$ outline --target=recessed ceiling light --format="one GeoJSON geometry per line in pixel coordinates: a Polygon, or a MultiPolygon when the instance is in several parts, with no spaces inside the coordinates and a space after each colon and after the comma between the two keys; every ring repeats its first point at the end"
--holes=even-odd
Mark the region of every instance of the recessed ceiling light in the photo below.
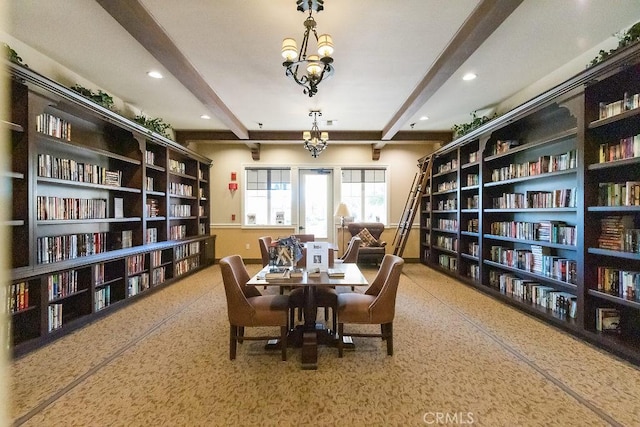
{"type": "Polygon", "coordinates": [[[477,76],[476,74],[472,73],[468,73],[463,76],[463,80],[468,81],[475,79],[477,76]]]}
{"type": "Polygon", "coordinates": [[[154,78],[159,79],[163,78],[162,74],[160,72],[156,71],[150,71],[146,74],[148,74],[148,76],[154,78]]]}
{"type": "Polygon", "coordinates": [[[206,119],[206,120],[210,119],[210,116],[205,114],[203,114],[199,117],[202,119],[206,119]]]}
{"type": "Polygon", "coordinates": [[[427,116],[421,116],[419,119],[419,120],[424,121],[429,119],[429,117],[427,116]]]}

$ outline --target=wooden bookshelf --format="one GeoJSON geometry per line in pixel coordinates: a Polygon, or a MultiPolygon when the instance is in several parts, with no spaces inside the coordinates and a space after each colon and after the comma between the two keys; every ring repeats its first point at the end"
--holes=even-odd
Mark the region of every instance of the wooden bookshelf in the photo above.
{"type": "Polygon", "coordinates": [[[12,180],[13,198],[12,218],[4,224],[11,229],[13,250],[8,297],[11,314],[11,347],[14,355],[21,355],[132,302],[214,262],[215,236],[210,235],[209,176],[210,160],[91,101],[30,69],[5,61],[11,83],[12,106],[11,117],[1,123],[10,130],[12,153],[11,169],[3,178],[12,180]],[[147,204],[154,199],[155,216],[151,218],[147,204]],[[171,238],[171,230],[181,230],[177,238],[171,238]]]}
{"type": "Polygon", "coordinates": [[[429,196],[424,196],[420,212],[421,254],[422,262],[486,293],[640,365],[640,278],[640,203],[633,198],[640,187],[640,108],[632,103],[633,95],[640,94],[640,45],[635,45],[580,73],[565,82],[495,119],[433,153],[434,165],[429,196]],[[619,331],[598,331],[598,317],[606,308],[619,311],[619,331]],[[611,115],[605,105],[627,100],[628,108],[611,115]],[[455,167],[448,167],[456,159],[455,167]]]}

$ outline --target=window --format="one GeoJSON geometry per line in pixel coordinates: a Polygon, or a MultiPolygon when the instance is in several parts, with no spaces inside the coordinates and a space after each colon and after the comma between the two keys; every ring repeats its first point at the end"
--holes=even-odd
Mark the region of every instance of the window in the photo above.
{"type": "Polygon", "coordinates": [[[244,209],[245,211],[245,224],[252,225],[291,225],[291,211],[292,195],[290,173],[290,169],[278,168],[269,168],[267,169],[246,169],[246,184],[244,209]]]}
{"type": "Polygon", "coordinates": [[[386,173],[386,169],[342,169],[341,197],[343,202],[348,206],[349,210],[354,222],[378,222],[387,223],[387,194],[386,173]]]}

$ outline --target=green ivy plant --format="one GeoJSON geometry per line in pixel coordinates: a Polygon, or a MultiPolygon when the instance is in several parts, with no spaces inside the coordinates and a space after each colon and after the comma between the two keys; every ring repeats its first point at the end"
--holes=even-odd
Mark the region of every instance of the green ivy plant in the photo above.
{"type": "Polygon", "coordinates": [[[640,40],[640,21],[626,31],[621,33],[617,34],[619,40],[618,47],[615,48],[608,51],[602,50],[599,51],[599,55],[590,62],[587,67],[593,66],[603,61],[613,54],[619,50],[637,42],[640,40]]]}
{"type": "Polygon", "coordinates": [[[147,117],[143,115],[136,115],[133,120],[144,127],[157,133],[167,138],[172,139],[167,130],[172,128],[170,124],[165,123],[161,118],[156,118],[152,119],[147,117]]]}
{"type": "Polygon", "coordinates": [[[114,111],[114,102],[112,97],[108,94],[98,89],[98,93],[95,93],[89,89],[85,88],[78,84],[71,87],[72,90],[104,107],[110,110],[114,111]]]}
{"type": "Polygon", "coordinates": [[[451,128],[454,133],[454,138],[458,138],[476,129],[482,125],[497,117],[497,114],[495,114],[491,117],[484,116],[478,117],[475,111],[471,113],[472,117],[472,121],[466,123],[460,124],[456,124],[451,128]]]}
{"type": "Polygon", "coordinates": [[[5,54],[8,60],[14,63],[22,66],[28,68],[28,65],[24,63],[23,62],[22,58],[19,56],[17,52],[8,45],[7,44],[3,44],[5,49],[5,54]]]}

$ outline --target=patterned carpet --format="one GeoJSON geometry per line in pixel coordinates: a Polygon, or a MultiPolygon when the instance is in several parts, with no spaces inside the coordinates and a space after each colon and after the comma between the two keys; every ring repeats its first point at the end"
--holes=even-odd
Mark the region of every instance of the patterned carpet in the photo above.
{"type": "MultiPolygon", "coordinates": [[[[41,426],[119,426],[310,425],[380,426],[469,425],[494,426],[637,426],[640,419],[640,371],[635,367],[432,270],[420,264],[406,264],[399,288],[394,329],[395,356],[387,357],[384,343],[378,339],[355,338],[356,348],[338,360],[336,348],[320,347],[318,371],[300,369],[300,349],[289,349],[289,361],[281,362],[279,351],[265,351],[263,342],[246,342],[238,347],[238,358],[233,362],[228,359],[228,326],[224,291],[218,265],[208,268],[45,347],[12,362],[11,413],[14,425],[41,426]]],[[[364,273],[370,280],[376,271],[368,268],[364,273]]],[[[250,272],[258,271],[258,265],[249,265],[250,272]]]]}

